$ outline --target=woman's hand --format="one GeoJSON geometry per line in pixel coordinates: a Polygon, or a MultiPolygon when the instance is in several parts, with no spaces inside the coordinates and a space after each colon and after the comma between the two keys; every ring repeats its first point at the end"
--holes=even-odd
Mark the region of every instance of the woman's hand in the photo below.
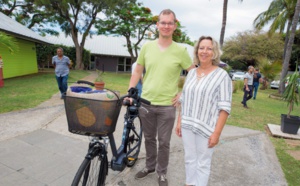
{"type": "Polygon", "coordinates": [[[177,124],[175,128],[175,132],[178,137],[182,137],[181,130],[181,121],[179,120],[178,119],[177,124]]]}
{"type": "Polygon", "coordinates": [[[208,143],[208,147],[211,148],[215,146],[219,143],[219,137],[221,136],[215,133],[211,133],[213,134],[209,137],[208,143]]]}

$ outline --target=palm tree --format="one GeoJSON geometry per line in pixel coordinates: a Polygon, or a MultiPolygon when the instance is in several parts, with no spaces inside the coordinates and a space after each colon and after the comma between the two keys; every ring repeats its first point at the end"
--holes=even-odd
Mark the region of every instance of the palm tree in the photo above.
{"type": "MultiPolygon", "coordinates": [[[[224,0],[223,3],[223,13],[222,24],[220,36],[220,43],[219,41],[221,48],[222,48],[224,40],[226,26],[227,20],[227,14],[228,0],[224,0]]],[[[241,2],[244,0],[237,0],[241,2]]]]}
{"type": "Polygon", "coordinates": [[[280,61],[276,61],[272,62],[267,58],[266,57],[262,57],[258,59],[257,59],[259,63],[259,68],[260,72],[264,75],[263,81],[263,85],[262,87],[263,89],[267,89],[267,82],[268,82],[272,81],[281,70],[281,63],[280,61]]]}
{"type": "Polygon", "coordinates": [[[261,29],[267,24],[272,21],[273,21],[269,29],[268,33],[271,37],[278,29],[280,33],[283,33],[286,25],[286,31],[285,46],[285,50],[283,56],[283,60],[285,55],[287,42],[288,42],[288,38],[295,9],[296,1],[298,0],[273,0],[268,8],[269,9],[261,13],[255,18],[254,23],[253,23],[255,28],[260,30],[261,29]]]}
{"type": "Polygon", "coordinates": [[[0,32],[0,45],[5,46],[3,47],[7,48],[12,54],[13,52],[18,50],[18,45],[16,40],[12,37],[7,35],[3,32],[0,32]]]}
{"type": "MultiPolygon", "coordinates": [[[[300,0],[297,0],[296,6],[295,8],[295,12],[292,21],[291,31],[290,34],[287,46],[286,53],[284,60],[283,67],[281,75],[281,80],[283,80],[287,74],[289,63],[291,56],[292,50],[292,46],[294,42],[294,40],[295,34],[299,19],[300,9],[300,0]]],[[[283,90],[284,88],[284,82],[281,82],[279,89],[283,90]]],[[[281,91],[280,93],[282,93],[281,91]]]]}
{"type": "MultiPolygon", "coordinates": [[[[266,25],[272,21],[273,21],[269,29],[268,33],[271,37],[278,29],[280,33],[283,33],[286,26],[286,33],[284,50],[283,57],[283,62],[281,63],[284,63],[286,52],[288,40],[289,40],[290,32],[291,27],[296,5],[297,0],[273,0],[268,8],[269,9],[259,14],[255,19],[253,23],[255,28],[257,29],[261,29],[266,25]]],[[[284,88],[284,82],[282,78],[281,80],[281,85],[280,83],[279,93],[282,93],[284,88]]],[[[282,74],[284,77],[287,73],[287,68],[285,71],[283,67],[282,74]]]]}

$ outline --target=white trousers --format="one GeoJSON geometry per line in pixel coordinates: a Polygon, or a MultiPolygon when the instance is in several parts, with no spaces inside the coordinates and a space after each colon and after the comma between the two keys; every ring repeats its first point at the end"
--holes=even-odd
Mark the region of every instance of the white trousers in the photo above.
{"type": "Polygon", "coordinates": [[[202,186],[206,186],[208,182],[210,173],[212,155],[214,150],[214,148],[208,148],[208,139],[207,139],[200,135],[195,133],[190,130],[182,128],[182,136],[185,155],[185,159],[186,179],[186,184],[189,185],[202,186]]]}

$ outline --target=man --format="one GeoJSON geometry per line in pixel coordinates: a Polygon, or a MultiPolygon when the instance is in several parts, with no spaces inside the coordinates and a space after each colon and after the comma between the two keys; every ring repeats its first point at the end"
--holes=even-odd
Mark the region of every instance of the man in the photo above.
{"type": "Polygon", "coordinates": [[[176,22],[176,17],[174,12],[168,9],[162,11],[159,15],[158,21],[156,25],[159,32],[159,37],[157,40],[146,43],[142,48],[137,61],[137,65],[133,73],[130,81],[129,88],[136,86],[145,68],[148,69],[143,79],[143,88],[142,97],[150,101],[152,105],[142,105],[147,109],[140,109],[140,115],[144,132],[146,152],[146,167],[141,171],[136,174],[135,179],[141,179],[156,171],[158,175],[158,182],[160,186],[167,186],[168,184],[166,176],[169,159],[170,142],[172,130],[174,125],[176,108],[172,104],[172,99],[175,98],[178,91],[178,82],[180,73],[182,68],[189,70],[194,67],[188,54],[187,50],[183,47],[172,41],[172,36],[177,27],[176,22]],[[158,139],[158,145],[156,141],[156,135],[158,139]]]}
{"type": "Polygon", "coordinates": [[[259,84],[261,81],[261,74],[259,72],[259,68],[255,68],[254,74],[253,77],[254,77],[253,80],[253,89],[254,93],[253,98],[255,101],[257,93],[259,85],[259,84]]]}
{"type": "Polygon", "coordinates": [[[56,78],[61,95],[61,100],[63,97],[64,94],[65,96],[68,87],[67,83],[69,71],[69,68],[71,65],[70,61],[68,57],[63,55],[63,50],[62,48],[58,48],[57,51],[57,55],[52,58],[52,64],[54,65],[56,78]]]}
{"type": "Polygon", "coordinates": [[[243,101],[241,103],[243,104],[244,108],[247,108],[248,110],[247,101],[252,98],[253,88],[253,70],[254,70],[253,66],[249,66],[248,68],[248,72],[245,74],[244,79],[244,92],[243,101]]]}

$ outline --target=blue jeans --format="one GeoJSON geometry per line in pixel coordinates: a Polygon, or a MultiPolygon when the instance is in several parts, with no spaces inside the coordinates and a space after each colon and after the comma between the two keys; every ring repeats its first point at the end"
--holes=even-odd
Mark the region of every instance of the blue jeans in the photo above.
{"type": "Polygon", "coordinates": [[[60,91],[61,95],[65,94],[68,88],[67,79],[68,81],[68,75],[64,76],[59,76],[61,77],[56,76],[57,84],[58,82],[58,87],[60,91]]]}
{"type": "Polygon", "coordinates": [[[244,86],[244,94],[242,104],[245,106],[247,106],[247,103],[246,102],[250,99],[252,98],[253,90],[253,86],[252,85],[248,85],[249,91],[246,91],[246,86],[244,86]]]}
{"type": "Polygon", "coordinates": [[[253,85],[253,90],[254,92],[253,99],[256,99],[256,97],[259,85],[259,82],[254,82],[253,85]]]}

